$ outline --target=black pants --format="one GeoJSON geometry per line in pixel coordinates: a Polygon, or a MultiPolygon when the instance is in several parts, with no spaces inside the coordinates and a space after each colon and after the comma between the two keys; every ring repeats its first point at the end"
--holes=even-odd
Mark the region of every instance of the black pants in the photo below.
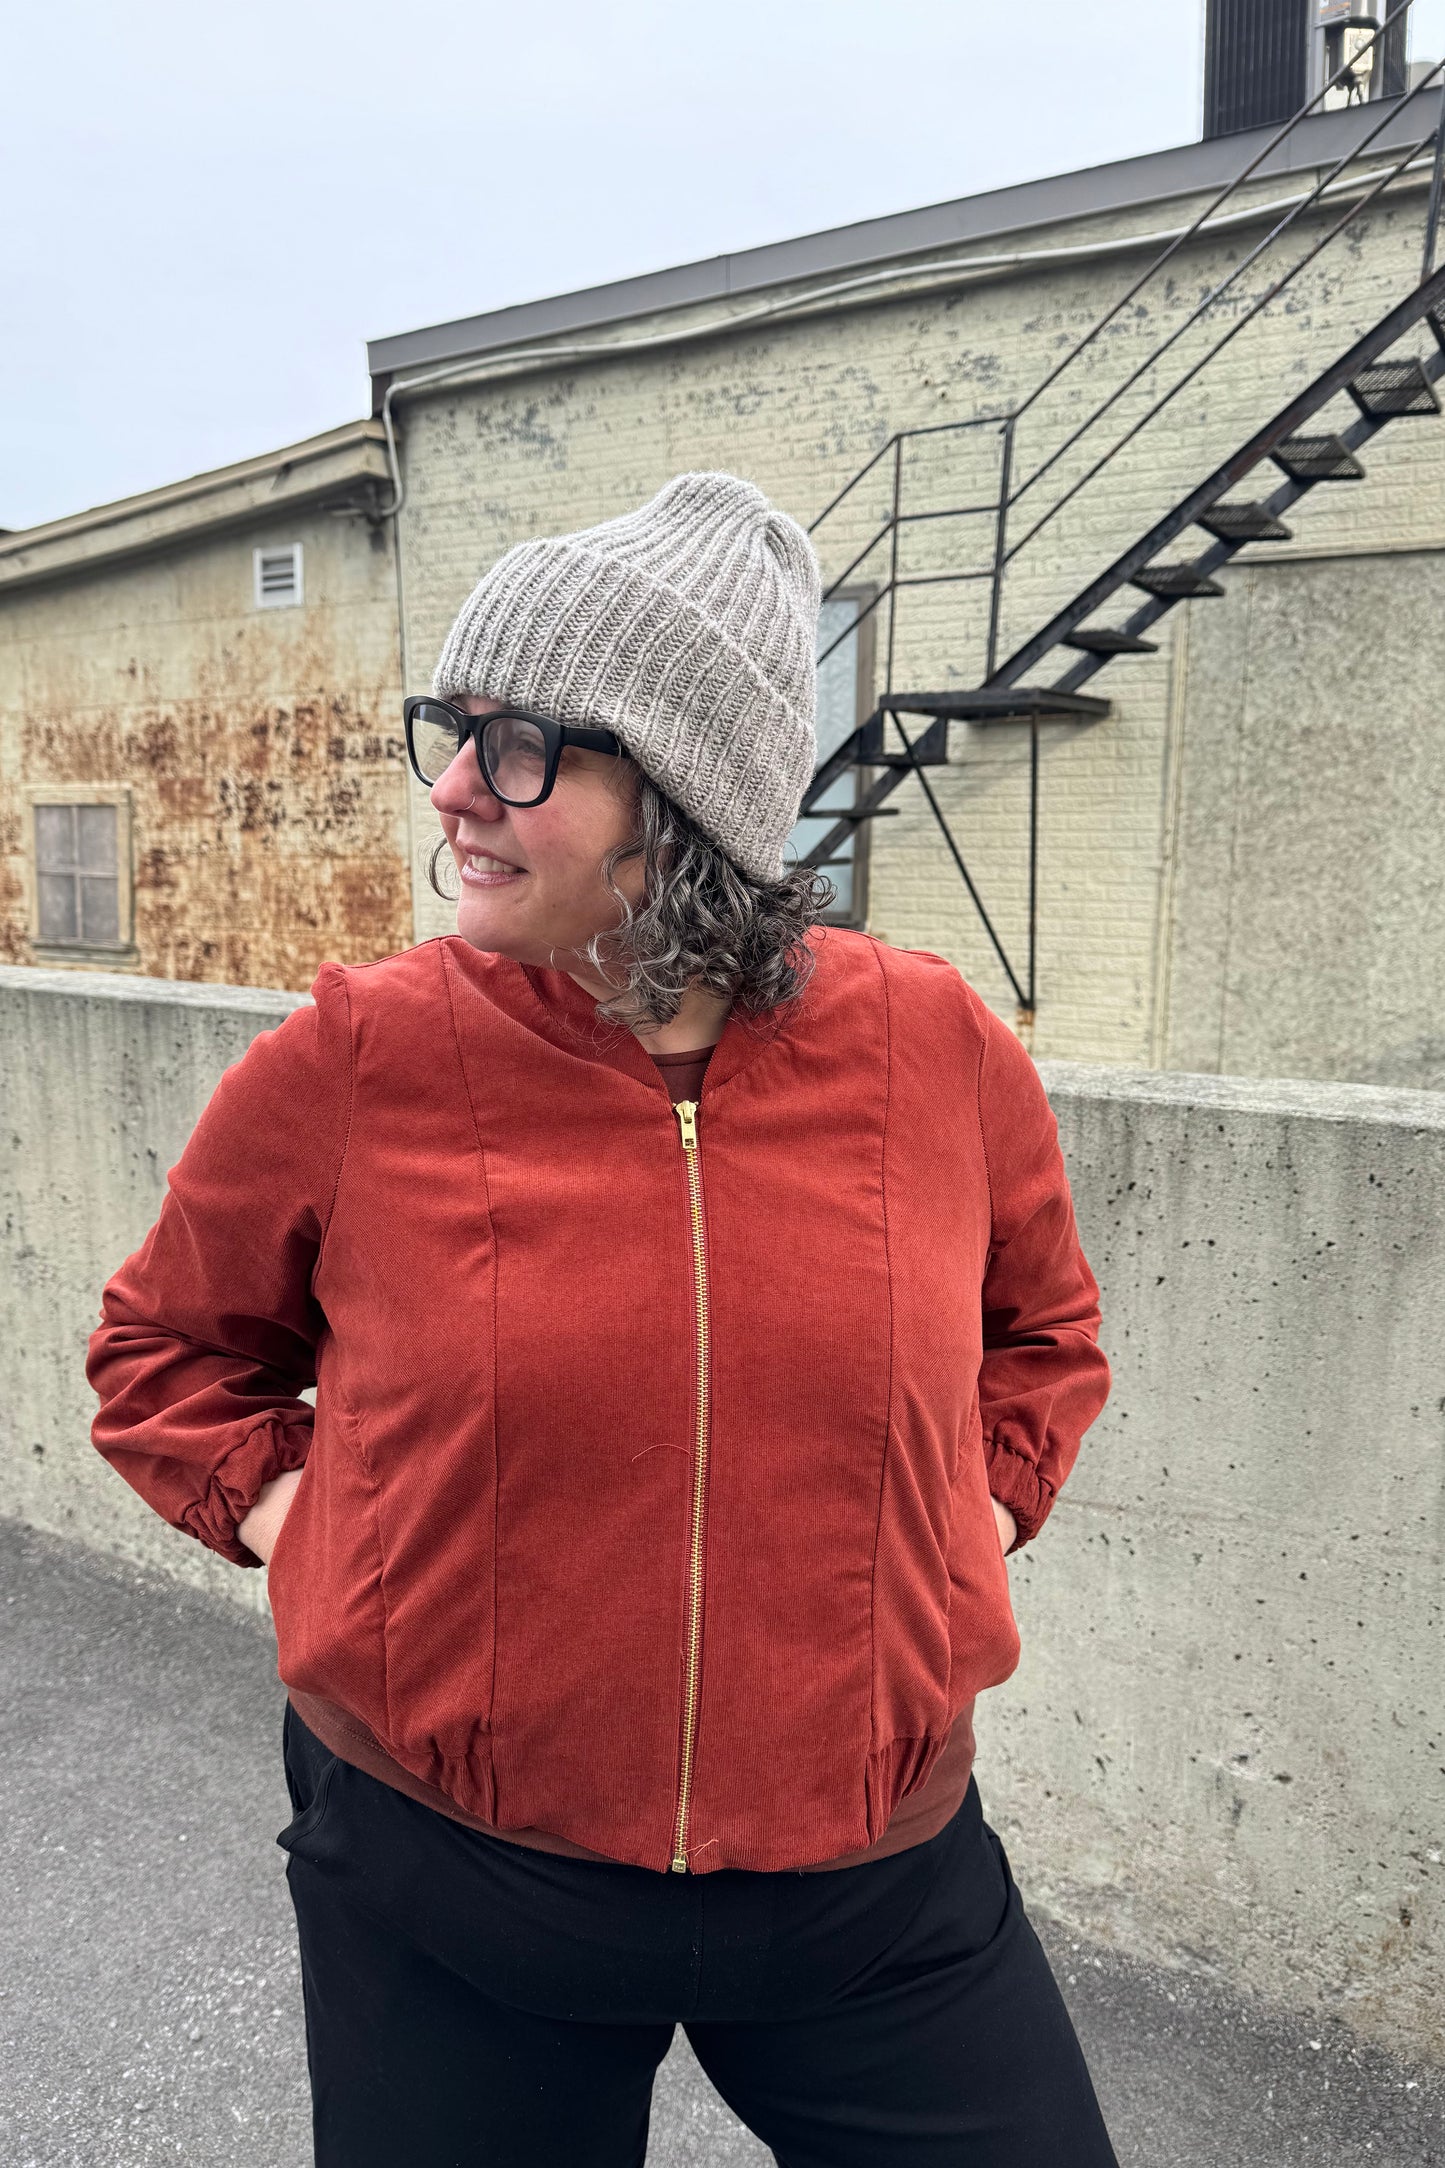
{"type": "Polygon", "coordinates": [[[288,1709],[285,1750],[295,1817],[281,1837],[299,1926],[318,2168],[643,2168],[654,2075],[680,2022],[719,2095],[787,2168],[1117,2168],[1086,2065],[1052,1972],[1023,1909],[1000,1838],[983,1820],[976,1784],[937,1838],[887,1859],[822,1874],[727,1871],[688,1877],[538,1853],[464,1828],[335,1758],[288,1709]]]}

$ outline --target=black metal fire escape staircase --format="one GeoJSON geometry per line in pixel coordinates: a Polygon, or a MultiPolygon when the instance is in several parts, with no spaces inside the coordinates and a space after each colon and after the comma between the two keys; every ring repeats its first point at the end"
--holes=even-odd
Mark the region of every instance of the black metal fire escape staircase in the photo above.
{"type": "MultiPolygon", "coordinates": [[[[1044,723],[1095,724],[1109,715],[1110,703],[1081,689],[1114,659],[1156,651],[1147,634],[1178,602],[1224,594],[1214,574],[1248,546],[1292,539],[1284,515],[1317,486],[1365,479],[1359,453],[1380,431],[1402,417],[1440,417],[1439,381],[1445,376],[1445,268],[1434,268],[1445,171],[1445,104],[1436,124],[1384,170],[1354,184],[1355,201],[1308,253],[1237,314],[1221,340],[1041,517],[1020,543],[1009,544],[1007,518],[1022,496],[1118,401],[1116,390],[1019,489],[1011,481],[1015,426],[1040,393],[1010,413],[982,418],[1003,435],[1002,471],[997,501],[908,514],[902,503],[903,448],[920,438],[981,426],[973,421],[897,433],[830,504],[813,527],[819,528],[869,473],[892,456],[892,515],[826,591],[844,592],[872,551],[886,544],[890,570],[861,614],[886,606],[887,649],[883,691],[868,719],[821,763],[804,798],[802,811],[833,820],[803,862],[826,866],[851,835],[889,809],[885,803],[907,779],[916,778],[1017,999],[1022,1023],[1031,1023],[1036,1004],[1039,729],[1044,723]],[[1004,660],[997,661],[1001,584],[1008,563],[1219,351],[1396,180],[1432,154],[1422,282],[1004,660]],[[1030,727],[1027,962],[1015,970],[925,771],[948,761],[948,727],[952,723],[1023,723],[1030,727]],[[916,692],[893,689],[896,612],[902,590],[957,579],[987,579],[991,586],[985,674],[972,690],[916,692]],[[907,577],[900,572],[899,537],[912,521],[985,514],[995,516],[995,544],[988,570],[907,577]],[[863,770],[853,804],[819,809],[819,803],[853,770],[863,770]],[[1323,410],[1344,394],[1354,403],[1355,419],[1335,430],[1318,426],[1323,410]],[[1097,620],[1110,601],[1130,591],[1145,598],[1117,625],[1097,620]],[[1240,485],[1268,462],[1282,478],[1271,491],[1238,496],[1240,485]],[[1206,538],[1204,547],[1179,560],[1164,554],[1192,528],[1206,538]],[[1050,683],[1038,684],[1033,675],[1061,650],[1075,658],[1050,683]],[[1390,351],[1417,329],[1424,335],[1421,350],[1401,356],[1390,351]]],[[[1405,98],[1391,101],[1377,125],[1309,191],[1179,328],[1187,331],[1301,214],[1352,185],[1340,177],[1412,100],[1439,78],[1438,69],[1405,98]]],[[[1297,114],[1045,379],[1046,390],[1243,185],[1316,104],[1297,114]]],[[[1132,387],[1181,334],[1177,329],[1128,377],[1132,387]]]]}

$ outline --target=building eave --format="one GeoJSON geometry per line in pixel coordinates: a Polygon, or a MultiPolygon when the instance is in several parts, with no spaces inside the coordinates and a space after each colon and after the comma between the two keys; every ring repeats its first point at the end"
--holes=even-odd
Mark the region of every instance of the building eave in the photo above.
{"type": "MultiPolygon", "coordinates": [[[[1167,203],[1219,191],[1267,146],[1274,131],[1263,129],[1190,144],[698,261],[371,341],[367,361],[377,390],[401,374],[646,318],[899,263],[951,247],[987,244],[1054,227],[1122,218],[1167,203]]],[[[1378,105],[1325,113],[1300,124],[1260,166],[1258,179],[1266,182],[1335,163],[1380,119],[1378,105]]],[[[1435,123],[1441,94],[1430,91],[1386,124],[1370,155],[1397,149],[1435,123]]]]}
{"type": "Polygon", "coordinates": [[[389,487],[385,440],[379,423],[364,419],[282,449],[31,528],[0,535],[0,593],[42,581],[71,577],[220,531],[328,505],[364,510],[389,487]]]}

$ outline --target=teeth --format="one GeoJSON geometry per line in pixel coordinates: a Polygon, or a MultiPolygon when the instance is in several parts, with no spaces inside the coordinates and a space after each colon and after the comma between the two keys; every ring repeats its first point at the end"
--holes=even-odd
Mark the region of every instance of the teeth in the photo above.
{"type": "Polygon", "coordinates": [[[468,853],[467,864],[478,871],[500,870],[511,871],[520,870],[509,863],[485,854],[468,853]]]}

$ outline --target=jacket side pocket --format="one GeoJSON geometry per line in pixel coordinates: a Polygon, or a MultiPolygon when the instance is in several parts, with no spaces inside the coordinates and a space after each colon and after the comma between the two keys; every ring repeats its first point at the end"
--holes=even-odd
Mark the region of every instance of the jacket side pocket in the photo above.
{"type": "Polygon", "coordinates": [[[958,1459],[948,1551],[950,1665],[949,1722],[972,1696],[1007,1679],[1017,1667],[1021,1644],[1012,1608],[1009,1575],[993,1510],[983,1440],[979,1400],[975,1395],[958,1459]]]}
{"type": "Polygon", "coordinates": [[[286,1686],[331,1702],[360,1718],[383,1739],[389,1735],[383,1561],[375,1483],[346,1410],[325,1394],[318,1396],[315,1432],[303,1473],[274,1548],[268,1572],[268,1589],[277,1636],[279,1674],[286,1686]]]}

